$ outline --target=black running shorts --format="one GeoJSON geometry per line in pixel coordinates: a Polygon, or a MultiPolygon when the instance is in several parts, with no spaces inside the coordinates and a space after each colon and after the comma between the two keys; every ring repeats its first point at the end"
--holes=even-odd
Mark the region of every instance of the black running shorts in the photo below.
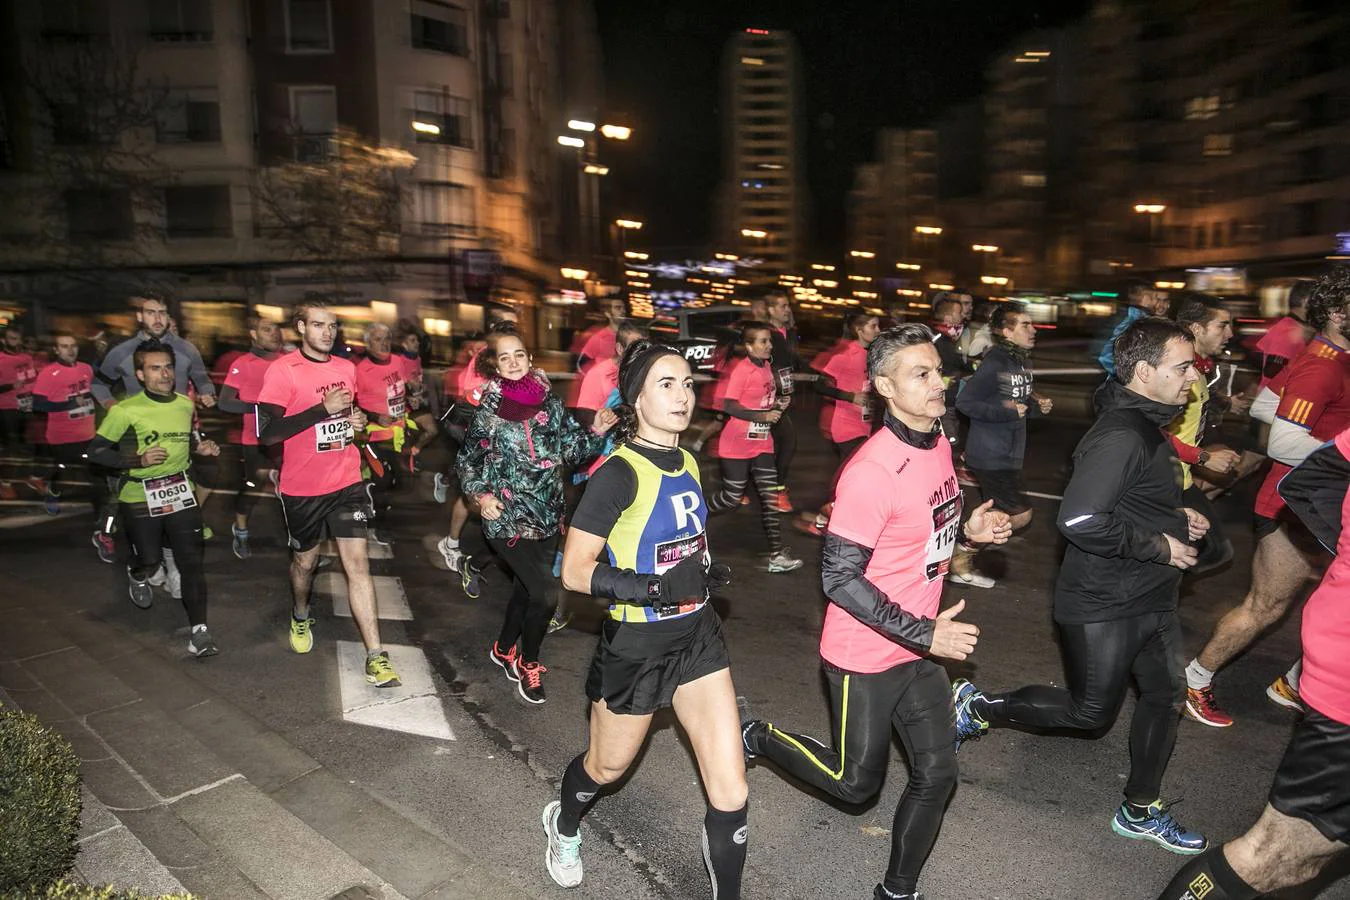
{"type": "Polygon", "coordinates": [[[709,603],[699,611],[684,617],[656,622],[622,622],[609,618],[604,620],[600,639],[593,657],[586,683],[587,696],[593,701],[604,700],[609,710],[619,714],[644,715],[671,706],[676,689],[681,685],[727,668],[729,664],[719,616],[709,603]]]}
{"type": "Polygon", "coordinates": [[[241,487],[251,485],[263,489],[271,489],[271,484],[256,473],[279,469],[279,454],[273,451],[280,449],[280,445],[267,446],[255,445],[240,445],[241,455],[241,487]]]}
{"type": "Polygon", "coordinates": [[[1308,821],[1330,841],[1350,842],[1350,749],[1350,726],[1329,718],[1308,707],[1297,725],[1275,775],[1269,796],[1270,805],[1283,814],[1308,821]]]}
{"type": "Polygon", "coordinates": [[[326,528],[328,535],[334,538],[365,538],[371,513],[370,500],[365,488],[365,483],[360,481],[329,494],[310,497],[282,495],[282,506],[291,548],[301,552],[313,549],[322,539],[326,528]]]}
{"type": "Polygon", "coordinates": [[[978,480],[982,503],[993,499],[994,508],[1010,515],[1018,515],[1030,510],[1030,503],[1026,494],[1023,474],[1020,469],[971,469],[978,480]]]}

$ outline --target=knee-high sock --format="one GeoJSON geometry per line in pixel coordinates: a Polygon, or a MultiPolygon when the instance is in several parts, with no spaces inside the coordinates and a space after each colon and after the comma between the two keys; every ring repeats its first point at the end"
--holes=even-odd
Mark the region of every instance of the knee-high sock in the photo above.
{"type": "Polygon", "coordinates": [[[1221,845],[1195,857],[1179,870],[1172,880],[1156,900],[1251,900],[1261,895],[1237,875],[1225,858],[1221,845]]]}
{"type": "Polygon", "coordinates": [[[739,900],[742,874],[747,852],[747,805],[733,812],[722,811],[709,806],[705,818],[703,833],[703,848],[705,861],[712,881],[713,900],[739,900]]]}
{"type": "Polygon", "coordinates": [[[564,836],[571,837],[577,834],[581,817],[602,787],[587,774],[584,767],[584,754],[580,754],[570,763],[564,774],[561,790],[561,806],[558,818],[558,832],[564,836]]]}

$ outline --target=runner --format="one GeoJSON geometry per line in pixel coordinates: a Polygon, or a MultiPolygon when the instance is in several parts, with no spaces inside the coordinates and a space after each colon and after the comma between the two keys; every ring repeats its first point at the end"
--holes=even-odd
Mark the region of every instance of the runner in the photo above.
{"type": "MultiPolygon", "coordinates": [[[[815,383],[816,392],[826,398],[821,414],[821,429],[834,448],[841,467],[857,448],[861,446],[873,432],[875,399],[867,373],[867,349],[881,331],[878,316],[854,311],[844,317],[844,335],[836,346],[819,354],[811,364],[819,376],[815,383]]],[[[828,522],[831,504],[827,503],[817,512],[803,512],[797,523],[799,530],[821,537],[828,522]]]]}
{"type": "MultiPolygon", "coordinates": [[[[456,365],[447,370],[444,376],[444,390],[449,406],[445,415],[442,432],[450,451],[450,472],[455,473],[457,458],[467,430],[481,401],[482,386],[489,380],[480,373],[477,364],[478,355],[488,346],[481,332],[469,336],[462,346],[456,365]]],[[[461,547],[461,539],[470,514],[469,503],[462,491],[458,491],[452,508],[449,534],[438,542],[437,546],[449,570],[460,574],[461,587],[470,599],[477,599],[481,594],[481,566],[476,561],[478,554],[469,553],[461,547]]],[[[439,472],[435,476],[434,498],[439,502],[445,502],[451,477],[439,472]]]]}
{"type": "MultiPolygon", "coordinates": [[[[992,311],[989,326],[996,343],[983,354],[983,361],[958,394],[957,407],[970,421],[965,451],[966,462],[978,483],[982,500],[992,500],[996,509],[1008,514],[1014,531],[1028,527],[1034,514],[1026,493],[1023,470],[1026,451],[1028,415],[1049,415],[1053,407],[1053,400],[1035,393],[1030,354],[1036,343],[1036,327],[1024,308],[1017,304],[1001,303],[992,311]]],[[[994,587],[995,580],[976,572],[966,554],[958,554],[953,560],[949,581],[984,588],[994,587]]]]}
{"type": "Polygon", "coordinates": [[[277,476],[277,464],[273,455],[259,443],[256,406],[266,370],[278,356],[282,338],[280,325],[256,314],[248,315],[247,325],[251,343],[251,350],[234,358],[224,381],[218,403],[222,411],[243,416],[240,437],[241,464],[240,484],[235,501],[232,549],[235,556],[242,560],[250,557],[248,521],[257,500],[256,493],[260,485],[274,483],[277,476]]]}
{"type": "Polygon", "coordinates": [[[794,512],[787,487],[789,469],[795,456],[797,436],[790,414],[791,401],[795,388],[794,375],[798,366],[798,338],[793,311],[787,294],[777,289],[771,289],[768,293],[751,301],[750,313],[753,320],[767,323],[771,328],[771,348],[770,365],[775,379],[782,415],[772,425],[774,463],[778,485],[777,495],[773,498],[776,512],[786,514],[794,512]]]}
{"type": "Polygon", "coordinates": [[[403,322],[396,338],[394,352],[404,371],[409,418],[417,432],[416,440],[408,446],[408,469],[410,474],[415,475],[418,469],[417,461],[422,451],[439,434],[437,399],[434,391],[430,392],[426,390],[423,364],[421,354],[421,336],[410,324],[403,322]]]}
{"type": "Polygon", "coordinates": [[[1287,299],[1288,313],[1270,327],[1254,345],[1262,355],[1261,388],[1268,387],[1272,379],[1301,353],[1313,336],[1313,330],[1307,321],[1307,304],[1316,282],[1310,279],[1300,279],[1291,286],[1287,299]]]}
{"type": "Polygon", "coordinates": [[[404,358],[391,355],[392,335],[389,327],[381,323],[371,323],[362,334],[367,353],[356,365],[356,404],[365,413],[368,423],[365,432],[366,463],[371,473],[368,489],[377,521],[392,507],[394,490],[399,486],[398,468],[400,455],[407,440],[408,424],[408,393],[404,358]]]}
{"type": "Polygon", "coordinates": [[[577,353],[577,372],[583,374],[591,367],[597,363],[614,357],[618,323],[627,316],[627,305],[624,297],[616,295],[599,299],[596,306],[605,319],[602,323],[591,328],[578,337],[573,352],[577,353]]]}
{"type": "Polygon", "coordinates": [[[324,532],[334,538],[346,577],[350,611],[366,650],[365,674],[367,682],[381,688],[400,686],[400,681],[381,645],[376,596],[369,571],[367,530],[371,512],[361,476],[360,456],[353,442],[353,433],[367,426],[366,416],[355,404],[356,371],[350,361],[331,355],[338,328],[337,317],[322,301],[306,301],[296,308],[292,322],[301,339],[300,349],[276,359],[266,370],[257,403],[260,442],[265,446],[283,444],[279,491],[291,548],[290,583],[293,599],[289,644],[296,653],[309,653],[314,644],[310,592],[324,532]]]}
{"type": "Polygon", "coordinates": [[[600,451],[616,417],[610,409],[598,412],[590,430],[576,421],[552,392],[542,370],[532,368],[532,358],[513,326],[504,325],[488,332],[488,348],[479,358],[481,373],[492,378],[482,389],[482,401],[469,428],[457,462],[462,491],[477,502],[490,546],[513,573],[513,588],[499,636],[488,653],[527,703],[542,704],[547,700],[541,677],[547,670],[539,661],[541,646],[555,608],[551,574],[563,513],[563,470],[590,462],[600,451]]]}
{"type": "Polygon", "coordinates": [[[792,572],[804,564],[785,547],[776,513],[780,507],[775,500],[776,493],[782,490],[775,466],[773,425],[784,415],[784,404],[777,394],[778,383],[771,368],[772,327],[765,323],[752,321],[742,325],[737,343],[728,358],[728,366],[717,390],[717,405],[729,418],[718,438],[717,449],[722,477],[722,490],[708,500],[709,513],[718,513],[736,509],[741,503],[749,481],[753,478],[759,499],[761,519],[769,550],[767,569],[770,573],[792,572]]]}
{"type": "Polygon", "coordinates": [[[708,590],[729,583],[729,568],[710,562],[705,529],[707,516],[696,459],[678,446],[679,436],[688,428],[695,405],[692,370],[677,350],[639,340],[627,352],[620,373],[620,446],[594,475],[573,518],[565,547],[563,582],[566,588],[611,601],[585,685],[591,708],[589,749],[573,759],[563,774],[559,799],[545,806],[542,819],[547,839],[546,868],[557,885],[574,888],[582,882],[579,823],[594,798],[627,774],[642,747],[657,709],[673,708],[697,760],[707,801],[703,833],[704,859],[717,900],[738,899],[747,846],[747,782],[738,737],[738,712],[720,620],[708,601],[708,590]]]}
{"type": "Polygon", "coordinates": [[[78,361],[79,346],[74,336],[68,333],[57,333],[53,344],[57,359],[39,372],[33,386],[33,411],[45,414],[45,436],[52,453],[52,469],[47,481],[46,511],[52,515],[59,514],[62,476],[75,472],[89,472],[92,504],[96,518],[92,541],[104,562],[112,562],[116,552],[111,540],[98,529],[98,518],[107,500],[106,480],[102,475],[90,472],[85,455],[95,432],[94,403],[90,388],[94,373],[90,365],[78,361]]]}
{"type": "MultiPolygon", "coordinates": [[[[28,420],[32,410],[32,386],[37,374],[32,355],[24,351],[22,334],[13,324],[5,328],[0,348],[0,449],[17,456],[30,456],[27,435],[28,420]]],[[[48,493],[48,486],[37,474],[31,474],[24,479],[24,483],[45,498],[48,493]]],[[[10,481],[0,478],[0,498],[12,500],[17,496],[10,481]]]]}
{"type": "MultiPolygon", "coordinates": [[[[1204,724],[1222,728],[1232,724],[1232,717],[1217,704],[1211,684],[1215,673],[1245,649],[1288,611],[1307,579],[1313,575],[1320,550],[1315,540],[1298,521],[1290,516],[1276,488],[1281,478],[1313,451],[1350,425],[1350,270],[1340,269],[1318,280],[1307,305],[1308,321],[1319,332],[1301,354],[1276,377],[1285,381],[1277,413],[1271,428],[1267,451],[1273,462],[1255,502],[1257,544],[1252,560],[1252,584],[1242,602],[1221,617],[1203,650],[1188,664],[1186,716],[1204,724]]],[[[1267,696],[1278,705],[1301,710],[1298,691],[1299,666],[1297,662],[1267,688],[1267,696]]]]}
{"type": "Polygon", "coordinates": [[[199,439],[192,426],[194,407],[190,400],[174,391],[176,359],[172,347],[156,338],[144,341],[131,356],[132,367],[143,390],[111,408],[88,447],[89,460],[111,469],[125,470],[125,482],[118,493],[120,513],[132,551],[129,593],[133,603],[142,609],[151,606],[153,594],[150,578],[160,567],[165,545],[172,549],[178,576],[169,578],[170,593],[184,603],[190,626],[188,652],[199,658],[215,655],[219,651],[207,627],[207,600],[201,515],[190,473],[189,450],[203,456],[217,456],[220,448],[212,441],[199,439]]]}
{"type": "Polygon", "coordinates": [[[825,541],[822,582],[829,601],[819,647],[838,736],[833,746],[756,719],[745,723],[742,732],[746,753],[769,759],[793,777],[851,804],[865,803],[879,792],[889,761],[892,728],[898,734],[909,762],[910,777],[895,814],[888,871],[874,898],[917,900],[918,875],[933,845],[957,777],[950,685],[942,666],[928,657],[965,659],[977,644],[978,628],[955,620],[965,601],[937,612],[952,550],[959,541],[1005,542],[1011,532],[1007,515],[984,504],[962,525],[962,497],[939,422],[945,407],[945,388],[931,330],[911,323],[881,333],[867,350],[868,371],[874,390],[887,405],[882,427],[846,462],[840,476],[825,541]]]}
{"type": "MultiPolygon", "coordinates": [[[[1304,476],[1335,489],[1313,495],[1313,503],[1297,506],[1306,526],[1317,532],[1322,523],[1339,529],[1335,558],[1322,581],[1304,607],[1301,628],[1304,656],[1301,690],[1306,711],[1298,721],[1274,777],[1265,808],[1252,829],[1234,841],[1204,853],[1183,867],[1159,896],[1159,900],[1242,900],[1271,894],[1311,880],[1350,845],[1350,701],[1350,495],[1346,494],[1347,459],[1350,455],[1350,432],[1342,431],[1327,448],[1314,453],[1287,478],[1285,484],[1304,476]]],[[[1293,493],[1287,495],[1291,506],[1299,502],[1293,493]]]]}
{"type": "Polygon", "coordinates": [[[1177,610],[1179,579],[1198,557],[1192,543],[1202,537],[1209,524],[1197,513],[1183,507],[1174,451],[1161,429],[1180,412],[1196,375],[1191,333],[1170,321],[1147,316],[1127,329],[1115,346],[1116,374],[1097,393],[1098,418],[1074,451],[1074,471],[1065,489],[1057,526],[1068,542],[1055,589],[1054,620],[1065,657],[1066,687],[1030,686],[1008,693],[983,693],[964,678],[953,683],[958,743],[982,736],[991,726],[1102,732],[1113,722],[1132,676],[1140,689],[1130,733],[1130,774],[1111,826],[1116,835],[1152,842],[1182,855],[1202,852],[1208,844],[1203,835],[1183,829],[1160,798],[1161,782],[1174,745],[1185,683],[1181,657],[1182,634],[1177,610]]]}
{"type": "Polygon", "coordinates": [[[1127,328],[1140,318],[1151,316],[1163,317],[1167,315],[1170,302],[1166,293],[1158,290],[1154,285],[1141,279],[1130,279],[1124,285],[1121,294],[1128,304],[1124,317],[1117,323],[1098,356],[1098,361],[1109,378],[1115,375],[1114,349],[1116,340],[1122,335],[1127,328]]]}

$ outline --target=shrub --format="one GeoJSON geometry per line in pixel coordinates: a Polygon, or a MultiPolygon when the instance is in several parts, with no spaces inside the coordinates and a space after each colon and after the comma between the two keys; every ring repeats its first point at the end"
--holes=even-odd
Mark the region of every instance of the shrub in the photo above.
{"type": "Polygon", "coordinates": [[[0,895],[29,890],[31,895],[41,895],[41,891],[68,872],[74,863],[81,810],[79,760],[69,743],[57,733],[44,727],[34,716],[19,711],[0,708],[0,895]]]}
{"type": "Polygon", "coordinates": [[[111,886],[95,887],[63,880],[59,880],[47,887],[45,891],[34,893],[0,895],[0,900],[69,900],[194,900],[190,894],[164,895],[160,897],[154,897],[132,890],[122,890],[111,886]]]}

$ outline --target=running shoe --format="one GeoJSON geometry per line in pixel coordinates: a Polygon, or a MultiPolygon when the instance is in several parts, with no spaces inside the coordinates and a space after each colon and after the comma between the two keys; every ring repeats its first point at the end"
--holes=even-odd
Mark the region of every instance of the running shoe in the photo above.
{"type": "Polygon", "coordinates": [[[508,679],[514,683],[520,681],[520,676],[517,670],[518,654],[515,644],[505,652],[501,652],[495,641],[490,649],[489,656],[492,661],[502,668],[508,679]]]}
{"type": "Polygon", "coordinates": [[[433,498],[437,504],[443,504],[447,502],[448,496],[448,481],[443,473],[437,472],[434,476],[433,498]]]}
{"type": "Polygon", "coordinates": [[[795,527],[801,532],[816,537],[823,537],[828,524],[828,519],[816,513],[802,512],[794,521],[795,527]]]}
{"type": "Polygon", "coordinates": [[[961,573],[950,571],[946,577],[948,582],[958,584],[986,589],[994,587],[997,583],[994,579],[972,571],[961,573]]]}
{"type": "Polygon", "coordinates": [[[389,688],[401,686],[401,680],[391,665],[387,651],[381,651],[374,655],[368,655],[365,667],[366,681],[377,688],[389,688]]]}
{"type": "Polygon", "coordinates": [[[1117,834],[1131,839],[1152,841],[1170,852],[1185,855],[1200,854],[1208,848],[1208,840],[1199,833],[1185,830],[1170,813],[1170,806],[1176,804],[1165,804],[1159,800],[1149,805],[1145,816],[1137,818],[1130,813],[1124,803],[1119,807],[1111,822],[1112,830],[1117,834]]]}
{"type": "Polygon", "coordinates": [[[173,564],[166,560],[164,567],[165,573],[165,586],[172,598],[178,600],[182,600],[182,579],[180,570],[173,564]]]}
{"type": "Polygon", "coordinates": [[[561,806],[560,801],[554,800],[543,809],[542,822],[547,839],[546,860],[546,868],[552,879],[561,887],[570,888],[578,886],[583,879],[583,868],[579,853],[581,840],[580,833],[571,837],[562,836],[558,831],[557,821],[561,806]]]}
{"type": "Polygon", "coordinates": [[[219,651],[209,632],[204,626],[199,629],[194,628],[191,634],[188,646],[189,653],[195,657],[200,658],[216,655],[219,651]]]}
{"type": "Polygon", "coordinates": [[[482,582],[481,571],[474,566],[469,558],[464,558],[461,563],[460,571],[461,577],[461,585],[464,592],[470,599],[478,599],[481,595],[482,582]]]}
{"type": "Polygon", "coordinates": [[[165,567],[161,564],[147,579],[147,583],[152,586],[166,588],[167,586],[167,576],[165,567]]]}
{"type": "Polygon", "coordinates": [[[572,619],[572,614],[568,611],[564,611],[560,613],[556,613],[551,617],[547,632],[549,634],[565,629],[572,619]]]}
{"type": "Polygon", "coordinates": [[[972,709],[972,702],[976,699],[984,696],[969,680],[961,678],[953,682],[952,687],[955,712],[955,731],[956,735],[955,748],[958,752],[963,742],[977,740],[989,731],[989,723],[972,709]]]}
{"type": "Polygon", "coordinates": [[[377,535],[376,530],[371,526],[367,531],[367,537],[370,542],[387,548],[390,544],[390,541],[382,538],[377,535]]]}
{"type": "Polygon", "coordinates": [[[790,499],[788,491],[785,487],[781,487],[774,499],[772,508],[776,512],[782,514],[792,514],[795,510],[790,499]]]}
{"type": "Polygon", "coordinates": [[[292,616],[290,622],[290,630],[289,639],[292,650],[297,653],[304,654],[312,650],[314,642],[312,628],[316,621],[311,616],[303,619],[298,619],[292,616]]]}
{"type": "Polygon", "coordinates": [[[1183,710],[1186,717],[1211,727],[1222,728],[1231,726],[1234,720],[1217,704],[1211,685],[1200,689],[1188,688],[1186,701],[1183,710]]]}
{"type": "Polygon", "coordinates": [[[233,538],[232,547],[233,552],[236,557],[241,560],[245,560],[250,557],[249,538],[249,533],[247,528],[241,529],[232,524],[231,529],[233,538]]]}
{"type": "Polygon", "coordinates": [[[1285,675],[1282,675],[1266,688],[1266,694],[1271,701],[1281,706],[1301,712],[1303,708],[1301,697],[1297,689],[1292,686],[1285,675]]]}
{"type": "Polygon", "coordinates": [[[437,548],[450,572],[459,572],[463,556],[462,552],[456,547],[452,547],[449,543],[450,538],[448,536],[438,541],[437,548]]]}
{"type": "Polygon", "coordinates": [[[517,687],[519,694],[528,702],[536,705],[543,704],[546,699],[545,693],[542,683],[542,676],[548,669],[538,662],[522,662],[516,661],[515,670],[518,676],[517,687]]]}
{"type": "Polygon", "coordinates": [[[10,482],[0,482],[0,499],[9,500],[15,500],[17,497],[17,492],[10,482]]]}
{"type": "Polygon", "coordinates": [[[108,534],[100,530],[93,533],[91,540],[92,543],[97,549],[100,560],[105,563],[110,563],[114,562],[116,549],[114,539],[108,534]]]}
{"type": "Polygon", "coordinates": [[[751,502],[747,494],[743,494],[740,500],[740,506],[749,506],[751,502]]]}
{"type": "Polygon", "coordinates": [[[44,508],[46,513],[51,516],[57,516],[60,512],[60,508],[59,495],[52,493],[48,493],[44,498],[44,508]]]}
{"type": "Polygon", "coordinates": [[[802,560],[793,556],[788,550],[784,549],[771,556],[768,562],[767,569],[768,573],[787,573],[800,568],[803,564],[802,560]]]}
{"type": "Polygon", "coordinates": [[[738,694],[735,699],[740,723],[744,758],[747,765],[757,754],[752,748],[752,738],[764,729],[764,723],[753,718],[748,698],[738,694]]]}
{"type": "Polygon", "coordinates": [[[978,487],[978,480],[974,475],[964,464],[958,463],[954,468],[959,484],[963,486],[978,487]]]}
{"type": "Polygon", "coordinates": [[[874,888],[873,900],[923,900],[923,895],[916,892],[912,893],[898,894],[887,890],[883,885],[879,884],[874,888]]]}
{"type": "Polygon", "coordinates": [[[202,529],[202,539],[204,542],[212,540],[214,536],[213,530],[208,526],[204,525],[202,529]]]}
{"type": "Polygon", "coordinates": [[[130,569],[128,569],[129,581],[129,597],[134,605],[142,609],[149,609],[153,602],[153,590],[149,581],[139,581],[130,575],[130,569]]]}
{"type": "Polygon", "coordinates": [[[45,496],[50,493],[48,482],[35,474],[24,479],[24,483],[34,491],[39,494],[45,496]]]}

